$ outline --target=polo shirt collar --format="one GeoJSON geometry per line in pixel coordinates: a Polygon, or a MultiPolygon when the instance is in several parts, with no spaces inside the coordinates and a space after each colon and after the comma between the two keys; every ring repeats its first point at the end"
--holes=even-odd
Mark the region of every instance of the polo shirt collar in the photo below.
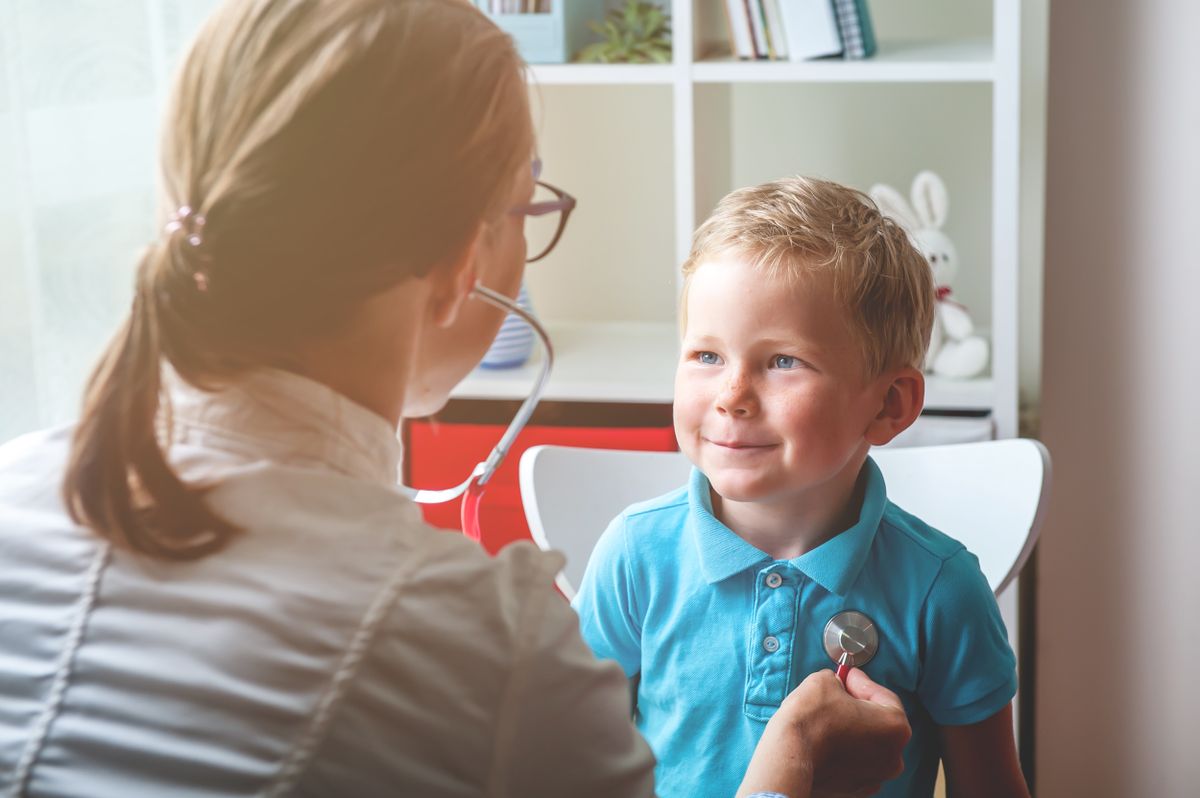
{"type": "Polygon", "coordinates": [[[750,544],[735,533],[713,515],[709,480],[699,469],[693,467],[689,481],[689,517],[698,549],[700,566],[707,584],[714,584],[756,565],[771,562],[771,557],[750,544]]]}
{"type": "Polygon", "coordinates": [[[885,483],[881,471],[869,456],[865,462],[859,478],[865,481],[863,499],[858,520],[854,525],[812,550],[790,561],[792,565],[833,594],[845,595],[853,585],[867,560],[870,550],[883,516],[887,502],[885,483]]]}
{"type": "MultiPolygon", "coordinates": [[[[882,474],[872,459],[867,457],[859,478],[865,480],[864,496],[858,520],[854,525],[816,548],[790,561],[791,565],[832,593],[844,595],[855,582],[867,558],[886,506],[886,489],[882,474]]],[[[709,482],[702,472],[693,467],[689,481],[689,519],[698,549],[701,569],[707,583],[714,584],[752,567],[771,562],[771,557],[742,539],[713,515],[709,482]]]]}

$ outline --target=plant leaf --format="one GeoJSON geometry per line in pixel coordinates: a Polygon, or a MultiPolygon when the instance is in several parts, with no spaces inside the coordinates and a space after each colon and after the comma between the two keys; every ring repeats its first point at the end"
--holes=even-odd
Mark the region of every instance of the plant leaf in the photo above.
{"type": "Polygon", "coordinates": [[[671,59],[670,29],[670,17],[661,5],[643,0],[627,0],[622,8],[611,8],[601,21],[589,21],[588,26],[593,32],[603,37],[604,41],[590,45],[579,52],[577,59],[603,63],[628,61],[664,63],[671,59]]]}
{"type": "Polygon", "coordinates": [[[604,45],[597,43],[588,45],[580,50],[576,56],[578,62],[590,63],[599,61],[599,55],[604,45]]]}

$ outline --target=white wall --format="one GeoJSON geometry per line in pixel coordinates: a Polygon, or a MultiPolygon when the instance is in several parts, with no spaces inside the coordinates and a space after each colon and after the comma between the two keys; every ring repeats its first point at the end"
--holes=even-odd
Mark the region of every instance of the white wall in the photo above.
{"type": "Polygon", "coordinates": [[[0,1],[0,442],[31,429],[65,422],[77,414],[83,381],[128,306],[132,276],[141,248],[154,238],[155,157],[160,102],[182,49],[217,0],[153,0],[26,2],[0,1]]]}
{"type": "Polygon", "coordinates": [[[1192,796],[1200,794],[1200,695],[1195,678],[1200,660],[1200,520],[1192,504],[1200,486],[1196,400],[1200,395],[1200,257],[1195,236],[1200,225],[1200,105],[1198,101],[1200,5],[1191,0],[1054,0],[1050,10],[1050,40],[1043,395],[1043,436],[1054,458],[1055,479],[1049,520],[1040,545],[1038,566],[1037,783],[1039,796],[1192,796]]]}
{"type": "Polygon", "coordinates": [[[529,265],[526,278],[535,309],[544,318],[555,321],[671,321],[675,312],[674,200],[672,170],[672,95],[670,86],[548,86],[530,89],[544,179],[577,196],[578,205],[559,244],[545,260],[529,265]]]}

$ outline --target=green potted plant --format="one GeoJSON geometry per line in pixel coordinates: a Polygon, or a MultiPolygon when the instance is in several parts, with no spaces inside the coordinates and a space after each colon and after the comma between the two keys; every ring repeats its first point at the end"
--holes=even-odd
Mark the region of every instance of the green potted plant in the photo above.
{"type": "Polygon", "coordinates": [[[610,10],[603,22],[589,22],[589,27],[604,39],[582,49],[577,56],[577,61],[595,63],[668,63],[671,59],[671,39],[670,18],[658,4],[644,0],[627,0],[623,8],[610,10]]]}

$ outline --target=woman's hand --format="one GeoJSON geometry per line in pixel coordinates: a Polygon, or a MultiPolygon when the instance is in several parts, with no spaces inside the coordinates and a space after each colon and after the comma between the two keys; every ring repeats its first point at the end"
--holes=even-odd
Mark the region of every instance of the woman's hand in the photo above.
{"type": "Polygon", "coordinates": [[[793,798],[816,796],[866,796],[877,792],[884,781],[898,776],[903,770],[902,751],[912,733],[898,696],[872,681],[862,670],[852,669],[845,690],[831,670],[825,670],[809,675],[787,698],[769,722],[752,758],[738,796],[746,796],[756,792],[778,792],[793,798]]]}

